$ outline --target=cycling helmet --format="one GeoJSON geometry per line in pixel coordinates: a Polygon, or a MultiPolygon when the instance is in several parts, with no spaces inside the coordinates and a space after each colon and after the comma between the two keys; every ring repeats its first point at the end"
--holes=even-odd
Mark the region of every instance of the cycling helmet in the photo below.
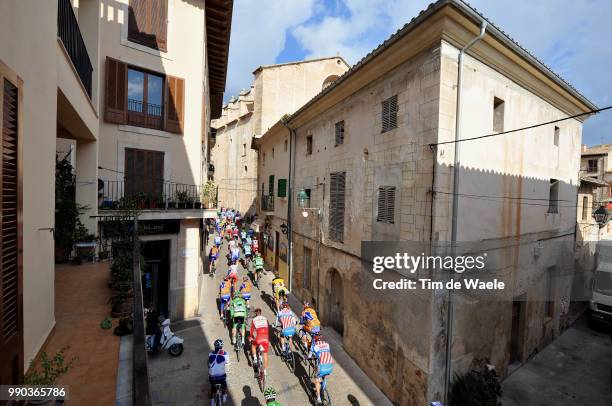
{"type": "Polygon", "coordinates": [[[285,301],[281,304],[281,308],[289,308],[289,303],[286,301],[285,301]]]}
{"type": "Polygon", "coordinates": [[[264,392],[264,396],[266,400],[273,400],[277,397],[277,393],[275,389],[272,387],[267,387],[264,392]]]}
{"type": "Polygon", "coordinates": [[[244,276],[243,279],[244,283],[245,282],[249,281],[249,277],[248,276],[244,276]]]}
{"type": "Polygon", "coordinates": [[[260,315],[262,312],[261,308],[256,308],[254,311],[254,312],[256,315],[260,315]]]}
{"type": "Polygon", "coordinates": [[[310,302],[306,301],[305,302],[304,300],[303,305],[304,308],[311,307],[311,306],[310,302]]]}
{"type": "Polygon", "coordinates": [[[323,341],[323,335],[319,332],[317,333],[313,333],[314,335],[314,340],[317,342],[323,341]]]}
{"type": "Polygon", "coordinates": [[[222,348],[224,344],[222,339],[218,339],[214,342],[214,346],[215,350],[217,350],[222,349],[222,348]]]}

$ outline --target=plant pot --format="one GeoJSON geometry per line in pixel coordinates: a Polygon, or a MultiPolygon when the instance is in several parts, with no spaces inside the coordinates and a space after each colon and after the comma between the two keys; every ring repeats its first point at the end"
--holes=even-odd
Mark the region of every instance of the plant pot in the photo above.
{"type": "Polygon", "coordinates": [[[183,202],[182,203],[178,203],[178,209],[185,209],[187,204],[183,202]]]}
{"type": "Polygon", "coordinates": [[[170,201],[166,204],[168,204],[168,209],[175,209],[176,207],[176,202],[172,202],[170,201]]]}
{"type": "Polygon", "coordinates": [[[202,204],[201,202],[198,202],[194,203],[194,208],[196,209],[200,209],[202,208],[202,204]]]}

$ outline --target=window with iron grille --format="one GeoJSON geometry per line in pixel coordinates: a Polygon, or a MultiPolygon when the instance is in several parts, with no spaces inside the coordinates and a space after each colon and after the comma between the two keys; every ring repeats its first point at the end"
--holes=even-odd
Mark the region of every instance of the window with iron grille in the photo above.
{"type": "Polygon", "coordinates": [[[397,114],[398,110],[397,101],[397,94],[387,99],[382,102],[382,133],[393,129],[397,127],[397,114]]]}
{"type": "Polygon", "coordinates": [[[396,187],[392,186],[384,186],[378,188],[378,201],[377,222],[387,223],[394,224],[395,204],[396,187]]]}
{"type": "Polygon", "coordinates": [[[340,121],[335,124],[335,146],[338,146],[343,144],[344,142],[345,124],[344,120],[340,121]]]}
{"type": "Polygon", "coordinates": [[[275,175],[269,175],[269,196],[274,196],[274,192],[275,186],[274,187],[275,179],[275,175]]]}
{"type": "Polygon", "coordinates": [[[345,198],[346,172],[336,172],[330,174],[330,200],[329,223],[329,237],[331,241],[343,242],[344,230],[345,198]]]}

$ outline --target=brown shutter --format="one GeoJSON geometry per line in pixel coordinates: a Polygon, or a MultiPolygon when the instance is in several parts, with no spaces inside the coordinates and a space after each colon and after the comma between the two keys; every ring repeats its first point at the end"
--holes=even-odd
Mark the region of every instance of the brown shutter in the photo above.
{"type": "Polygon", "coordinates": [[[166,76],[166,83],[165,106],[165,130],[173,133],[183,134],[184,112],[184,79],[171,76],[166,76]]]}
{"type": "Polygon", "coordinates": [[[152,198],[157,198],[162,194],[163,188],[164,164],[164,152],[127,148],[125,150],[125,193],[126,197],[138,197],[138,195],[143,194],[147,197],[152,198]]]}
{"type": "Polygon", "coordinates": [[[21,81],[0,62],[0,108],[2,143],[2,156],[0,170],[0,329],[0,385],[21,383],[23,376],[23,329],[22,282],[21,201],[21,174],[19,137],[21,124],[20,101],[21,92],[19,88],[21,81]],[[11,80],[2,75],[7,74],[11,80]]]}
{"type": "Polygon", "coordinates": [[[120,61],[107,57],[106,62],[105,109],[105,119],[107,122],[121,124],[126,123],[127,111],[127,65],[120,61]]]}
{"type": "Polygon", "coordinates": [[[344,232],[345,197],[346,172],[336,172],[330,174],[330,201],[329,224],[329,237],[331,241],[343,242],[344,232]]]}
{"type": "Polygon", "coordinates": [[[167,51],[167,24],[168,4],[167,0],[129,0],[128,36],[129,40],[157,50],[167,51]]]}

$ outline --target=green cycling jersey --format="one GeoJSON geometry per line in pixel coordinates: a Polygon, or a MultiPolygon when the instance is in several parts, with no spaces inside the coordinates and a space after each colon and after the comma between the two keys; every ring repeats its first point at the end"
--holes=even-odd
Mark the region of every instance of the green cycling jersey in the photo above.
{"type": "Polygon", "coordinates": [[[282,406],[282,404],[277,401],[273,401],[266,403],[266,406],[282,406]]]}
{"type": "Polygon", "coordinates": [[[230,305],[230,315],[233,320],[236,317],[241,317],[246,318],[247,312],[247,305],[245,300],[241,297],[236,297],[231,300],[230,305]]]}
{"type": "Polygon", "coordinates": [[[257,258],[256,256],[254,263],[255,261],[255,268],[257,269],[264,268],[264,261],[262,257],[258,256],[257,258]]]}

